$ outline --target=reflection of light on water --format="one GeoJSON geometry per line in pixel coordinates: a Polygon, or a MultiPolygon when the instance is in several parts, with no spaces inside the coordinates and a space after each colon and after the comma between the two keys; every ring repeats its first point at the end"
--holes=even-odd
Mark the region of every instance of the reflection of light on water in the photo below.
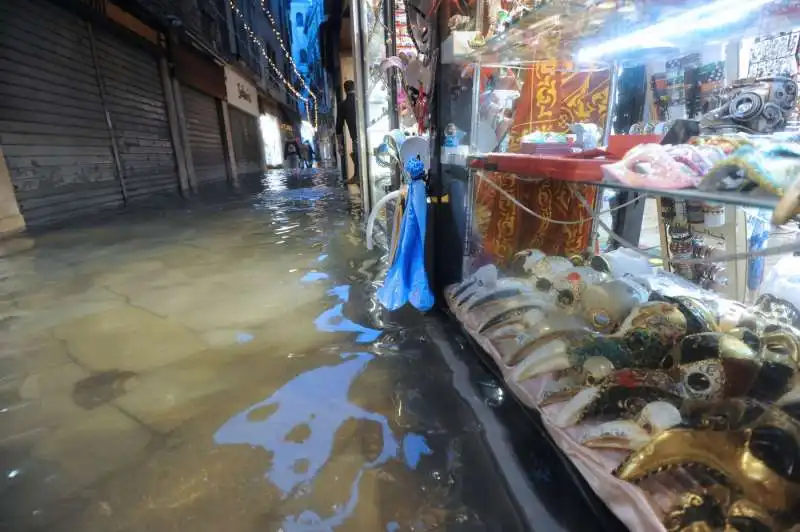
{"type": "Polygon", "coordinates": [[[281,191],[286,189],[286,178],[285,174],[278,172],[267,172],[264,178],[264,185],[270,192],[281,191]]]}
{"type": "Polygon", "coordinates": [[[318,330],[326,332],[357,332],[356,342],[361,343],[370,343],[375,341],[381,334],[380,330],[369,328],[358,324],[344,317],[343,312],[343,304],[349,300],[349,286],[345,285],[341,285],[331,289],[328,293],[339,298],[342,302],[327,310],[317,317],[314,323],[318,330]]]}
{"type": "Polygon", "coordinates": [[[286,176],[282,174],[268,174],[265,178],[265,189],[256,195],[257,202],[256,207],[267,208],[281,214],[296,212],[309,213],[309,208],[314,209],[317,202],[332,198],[334,192],[331,188],[324,186],[312,188],[286,188],[286,176]]]}
{"type": "Polygon", "coordinates": [[[432,454],[432,450],[428,447],[424,437],[416,434],[410,433],[405,438],[403,442],[403,454],[406,465],[412,469],[416,469],[421,459],[422,455],[428,455],[432,454]]]}
{"type": "Polygon", "coordinates": [[[236,334],[236,339],[237,343],[242,344],[248,343],[252,341],[255,337],[251,334],[242,332],[240,332],[236,334]]]}
{"type": "MultiPolygon", "coordinates": [[[[367,353],[348,353],[341,356],[345,359],[337,365],[319,367],[298,375],[266,399],[233,416],[217,430],[213,438],[217,444],[245,444],[261,447],[272,453],[271,465],[267,473],[267,478],[280,489],[286,498],[299,484],[310,482],[330,458],[337,430],[349,419],[373,421],[381,426],[383,446],[377,459],[363,464],[353,480],[346,503],[338,507],[330,517],[322,518],[312,510],[306,510],[295,516],[288,516],[283,526],[286,531],[329,530],[343,523],[352,513],[358,503],[358,486],[363,473],[398,456],[401,446],[395,438],[385,416],[369,412],[349,402],[348,393],[352,384],[375,356],[367,353]],[[299,426],[307,427],[305,439],[292,441],[288,435],[299,426]],[[266,418],[261,419],[260,412],[267,412],[266,418]],[[304,464],[305,469],[298,469],[298,464],[304,464]]],[[[415,468],[422,454],[432,453],[422,436],[409,434],[402,443],[404,459],[410,467],[415,468]]]]}
{"type": "Polygon", "coordinates": [[[367,412],[349,402],[347,396],[352,383],[374,357],[367,353],[358,353],[334,366],[323,366],[298,375],[268,398],[231,418],[215,433],[215,442],[222,444],[247,444],[259,446],[274,453],[269,478],[286,495],[300,483],[312,479],[330,456],[336,431],[348,419],[359,419],[375,421],[382,426],[384,447],[376,461],[365,466],[371,467],[397,454],[397,445],[385,417],[367,412]],[[300,442],[287,441],[286,436],[295,426],[307,424],[311,431],[308,438],[300,442]],[[270,406],[278,407],[273,414],[262,421],[258,421],[258,409],[270,406]],[[300,460],[307,460],[308,466],[304,472],[297,472],[294,468],[300,460]],[[251,414],[256,420],[247,419],[251,414]]]}
{"type": "Polygon", "coordinates": [[[312,271],[305,274],[300,280],[302,282],[311,282],[319,280],[324,280],[329,278],[329,275],[327,273],[312,271]]]}
{"type": "Polygon", "coordinates": [[[334,296],[338,297],[342,302],[347,302],[349,299],[349,295],[350,285],[339,285],[332,288],[328,291],[328,294],[334,296]]]}
{"type": "MultiPolygon", "coordinates": [[[[217,430],[213,438],[217,444],[244,444],[261,447],[273,455],[266,477],[279,488],[286,498],[302,484],[310,483],[330,458],[338,429],[348,420],[373,421],[381,427],[383,447],[376,459],[363,463],[353,478],[346,503],[334,507],[333,514],[325,519],[310,509],[284,519],[282,529],[289,532],[332,530],[351,516],[357,506],[359,485],[364,472],[400,456],[409,468],[415,469],[423,456],[432,453],[423,436],[408,433],[400,444],[395,437],[385,416],[366,411],[348,400],[349,389],[375,355],[367,353],[343,353],[341,362],[332,366],[322,366],[298,375],[266,399],[233,416],[217,430]]],[[[372,343],[382,332],[355,323],[343,316],[343,305],[350,299],[350,285],[339,285],[329,289],[328,294],[339,299],[340,303],[320,314],[314,322],[317,329],[330,332],[358,332],[357,342],[372,343]]],[[[307,282],[329,278],[327,273],[313,271],[307,273],[300,281],[307,282]]],[[[386,530],[398,530],[398,523],[389,523],[386,530]]],[[[321,255],[318,260],[323,261],[327,256],[321,255]]]]}

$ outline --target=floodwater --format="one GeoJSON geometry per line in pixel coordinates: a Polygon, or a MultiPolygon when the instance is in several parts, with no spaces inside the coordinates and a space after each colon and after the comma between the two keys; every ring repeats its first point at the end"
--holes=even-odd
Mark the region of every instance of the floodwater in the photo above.
{"type": "Polygon", "coordinates": [[[374,299],[375,279],[382,272],[382,251],[365,251],[357,201],[329,175],[309,170],[298,176],[273,171],[235,197],[162,209],[136,212],[97,223],[0,243],[6,254],[0,263],[0,529],[63,531],[248,531],[597,530],[596,525],[552,454],[495,380],[478,364],[458,333],[438,317],[382,313],[374,299]]]}

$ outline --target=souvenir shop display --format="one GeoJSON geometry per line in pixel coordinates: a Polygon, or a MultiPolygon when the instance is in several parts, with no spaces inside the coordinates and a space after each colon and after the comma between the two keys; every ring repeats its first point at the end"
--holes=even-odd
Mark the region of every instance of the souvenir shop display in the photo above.
{"type": "Polygon", "coordinates": [[[367,215],[379,205],[385,206],[384,197],[409,183],[404,179],[404,165],[393,154],[404,142],[397,136],[427,138],[426,134],[430,127],[430,109],[435,81],[435,69],[438,53],[436,22],[436,2],[427,0],[371,0],[354,5],[353,18],[358,20],[358,24],[352,24],[353,54],[354,60],[353,77],[359,94],[356,117],[359,132],[358,149],[354,151],[356,171],[361,187],[362,208],[367,215]],[[392,137],[394,145],[390,148],[385,142],[387,136],[392,137]]]}
{"type": "Polygon", "coordinates": [[[509,386],[526,405],[539,409],[551,434],[590,479],[599,495],[612,501],[630,529],[652,530],[656,519],[668,524],[688,492],[711,498],[724,514],[735,500],[758,508],[757,530],[785,530],[800,520],[800,476],[796,467],[800,456],[800,329],[800,311],[791,303],[781,299],[780,312],[771,310],[776,296],[765,295],[756,306],[747,306],[686,283],[681,277],[639,265],[635,257],[607,256],[563,258],[534,250],[519,253],[524,257],[519,275],[503,274],[493,265],[486,265],[446,291],[448,306],[467,331],[497,363],[509,386]],[[656,498],[662,506],[636,508],[636,502],[656,498]],[[732,503],[713,499],[720,490],[726,492],[732,503]]]}
{"type": "Polygon", "coordinates": [[[473,79],[472,122],[467,132],[445,116],[439,150],[469,145],[468,169],[462,182],[442,180],[451,196],[462,194],[464,200],[431,208],[457,220],[462,256],[436,251],[434,262],[458,262],[460,280],[437,287],[447,308],[518,401],[537,415],[546,431],[595,494],[627,529],[654,531],[780,532],[800,529],[800,295],[800,238],[776,242],[770,228],[800,234],[800,135],[791,127],[798,107],[796,55],[800,12],[777,0],[744,3],[688,1],[658,3],[592,0],[583,2],[484,3],[473,18],[477,35],[470,50],[455,58],[455,65],[473,79]],[[607,219],[646,198],[656,198],[658,208],[650,222],[657,228],[660,245],[645,250],[607,219]],[[621,75],[634,67],[623,88],[641,90],[641,94],[619,96],[621,75]],[[628,194],[610,205],[602,200],[608,190],[628,194]],[[602,230],[617,247],[602,248],[597,234],[602,230]],[[742,66],[725,60],[724,53],[742,53],[742,66]],[[512,98],[498,106],[497,90],[513,91],[512,98]],[[628,121],[621,120],[616,105],[623,100],[628,121]],[[755,29],[771,36],[752,40],[755,29]]]}

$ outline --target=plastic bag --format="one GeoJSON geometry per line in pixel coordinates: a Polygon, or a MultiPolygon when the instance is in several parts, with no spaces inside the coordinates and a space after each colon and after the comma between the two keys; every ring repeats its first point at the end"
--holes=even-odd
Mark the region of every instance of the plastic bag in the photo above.
{"type": "Polygon", "coordinates": [[[401,225],[396,257],[386,276],[383,286],[378,291],[378,298],[382,305],[389,310],[396,310],[409,303],[421,312],[433,308],[434,298],[429,286],[424,258],[427,206],[424,182],[420,180],[410,181],[408,186],[407,207],[401,225]]]}

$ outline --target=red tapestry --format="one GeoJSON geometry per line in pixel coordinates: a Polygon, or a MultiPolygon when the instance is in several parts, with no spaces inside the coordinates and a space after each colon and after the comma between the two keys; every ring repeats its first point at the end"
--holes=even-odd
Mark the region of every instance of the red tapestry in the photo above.
{"type": "MultiPolygon", "coordinates": [[[[569,65],[547,62],[534,65],[525,72],[522,94],[518,101],[510,138],[510,152],[518,152],[521,136],[534,131],[568,132],[569,123],[590,122],[604,128],[608,106],[609,71],[575,73],[568,70],[569,65]]],[[[504,263],[520,250],[537,248],[549,254],[570,255],[585,250],[589,244],[591,222],[569,225],[559,225],[535,217],[516,207],[512,202],[489,185],[479,181],[477,187],[475,219],[484,250],[498,263],[504,263]]],[[[556,220],[578,220],[586,216],[586,211],[566,183],[554,181],[526,182],[510,174],[486,172],[485,176],[518,199],[525,206],[544,217],[556,220]]],[[[593,206],[597,191],[596,187],[580,186],[580,191],[593,206]]]]}

